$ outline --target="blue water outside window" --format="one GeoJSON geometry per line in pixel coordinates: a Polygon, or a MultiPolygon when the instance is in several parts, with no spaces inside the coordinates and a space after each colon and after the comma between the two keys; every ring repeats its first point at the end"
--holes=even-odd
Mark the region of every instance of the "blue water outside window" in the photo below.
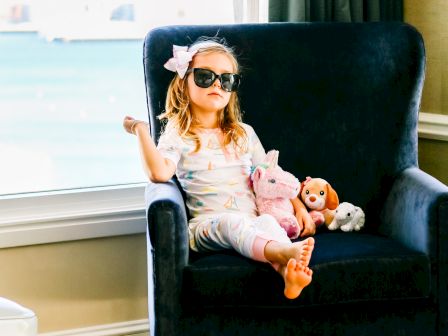
{"type": "Polygon", "coordinates": [[[121,121],[125,114],[132,114],[144,119],[146,110],[141,54],[142,40],[75,41],[71,42],[57,41],[48,42],[36,32],[24,33],[0,33],[0,108],[2,119],[0,126],[0,149],[2,158],[0,168],[0,194],[132,183],[145,181],[138,159],[135,139],[123,132],[121,121]]]}

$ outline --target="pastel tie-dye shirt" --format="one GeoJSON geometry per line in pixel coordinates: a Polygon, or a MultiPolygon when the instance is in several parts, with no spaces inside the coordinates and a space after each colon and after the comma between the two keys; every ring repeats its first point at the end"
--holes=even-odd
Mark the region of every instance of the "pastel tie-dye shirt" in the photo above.
{"type": "Polygon", "coordinates": [[[257,212],[254,195],[249,185],[251,166],[261,163],[265,157],[265,151],[260,141],[252,127],[243,123],[244,128],[248,136],[248,151],[244,153],[237,153],[232,143],[225,147],[221,146],[223,135],[220,129],[207,129],[200,132],[201,149],[194,154],[195,145],[194,141],[182,139],[175,129],[167,129],[160,138],[157,148],[165,158],[170,159],[176,166],[176,174],[181,185],[187,195],[187,206],[192,216],[196,217],[203,214],[235,212],[256,216],[257,212]]]}

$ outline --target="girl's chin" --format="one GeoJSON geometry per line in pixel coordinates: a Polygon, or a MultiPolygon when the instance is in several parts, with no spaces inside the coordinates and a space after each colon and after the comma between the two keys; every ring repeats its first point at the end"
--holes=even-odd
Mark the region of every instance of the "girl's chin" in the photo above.
{"type": "Polygon", "coordinates": [[[208,99],[204,101],[201,101],[201,104],[191,104],[196,107],[200,110],[207,111],[219,111],[225,108],[226,104],[227,105],[225,101],[220,97],[218,98],[220,99],[214,98],[208,99]]]}
{"type": "Polygon", "coordinates": [[[219,103],[213,104],[212,102],[211,104],[207,104],[207,105],[203,107],[208,110],[219,111],[223,109],[224,108],[226,108],[224,107],[226,106],[221,103],[217,104],[219,103]]]}

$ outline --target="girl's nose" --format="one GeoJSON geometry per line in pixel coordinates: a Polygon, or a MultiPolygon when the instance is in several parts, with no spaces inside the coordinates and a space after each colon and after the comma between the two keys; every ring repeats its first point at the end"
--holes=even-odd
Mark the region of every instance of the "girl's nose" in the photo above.
{"type": "Polygon", "coordinates": [[[219,78],[216,78],[213,84],[213,87],[217,87],[221,88],[221,84],[219,78]]]}

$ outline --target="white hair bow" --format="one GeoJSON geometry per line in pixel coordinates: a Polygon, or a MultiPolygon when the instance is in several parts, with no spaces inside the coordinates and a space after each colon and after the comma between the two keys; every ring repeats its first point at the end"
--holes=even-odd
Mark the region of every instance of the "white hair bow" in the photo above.
{"type": "Polygon", "coordinates": [[[197,52],[197,50],[193,51],[189,51],[187,46],[181,46],[173,45],[173,57],[168,60],[164,65],[165,68],[170,71],[177,72],[180,78],[183,78],[188,69],[189,64],[193,57],[197,52]]]}

